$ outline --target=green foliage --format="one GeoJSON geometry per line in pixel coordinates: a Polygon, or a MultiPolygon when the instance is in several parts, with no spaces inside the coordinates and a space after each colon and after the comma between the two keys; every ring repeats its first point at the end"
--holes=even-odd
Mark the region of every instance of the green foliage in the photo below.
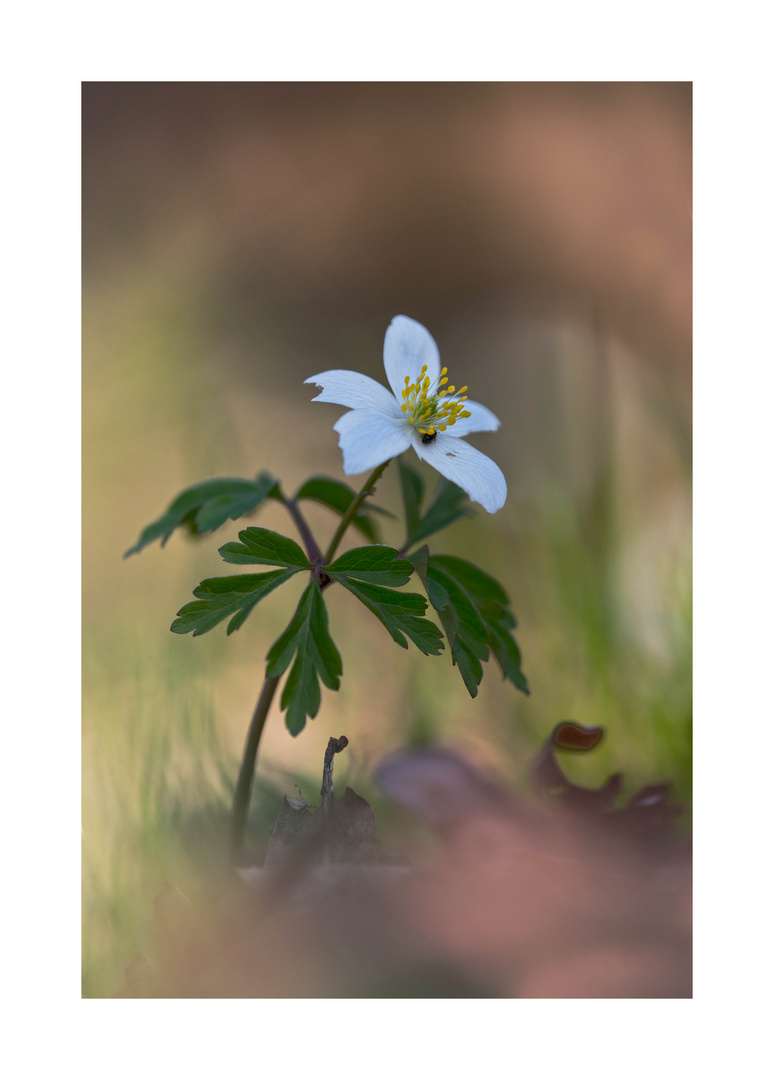
{"type": "MultiPolygon", "coordinates": [[[[424,655],[438,655],[444,647],[444,634],[470,695],[475,697],[483,672],[482,664],[493,652],[505,677],[527,694],[519,650],[510,632],[516,625],[506,593],[494,579],[465,560],[448,556],[430,556],[426,546],[403,558],[395,548],[373,542],[379,537],[372,513],[387,513],[372,506],[356,515],[351,522],[372,543],[348,551],[326,567],[313,562],[295,540],[255,525],[239,531],[238,541],[225,543],[218,551],[227,564],[277,567],[268,572],[204,579],[193,592],[196,599],[180,609],[171,627],[173,633],[201,636],[228,619],[227,635],[240,628],[262,598],[303,570],[312,574],[291,622],[267,653],[267,678],[280,677],[290,668],[280,699],[289,730],[296,736],[318,711],[321,698],[320,684],[338,690],[342,669],[341,658],[329,632],[323,589],[335,581],[348,590],[383,624],[395,642],[406,649],[410,639],[424,655]],[[426,617],[427,600],[419,594],[400,591],[417,570],[433,609],[437,611],[444,633],[426,617]]],[[[231,479],[208,480],[179,494],[162,517],[144,529],[130,555],[160,537],[163,545],[175,529],[183,526],[195,534],[216,529],[226,521],[255,509],[265,498],[277,498],[296,511],[282,495],[277,481],[265,471],[254,481],[231,479]]],[[[472,512],[464,492],[444,479],[427,509],[423,511],[424,483],[420,475],[401,461],[398,465],[406,519],[406,548],[472,512]]],[[[300,486],[293,500],[313,500],[345,517],[358,495],[346,484],[324,476],[314,476],[300,486]]]]}
{"type": "Polygon", "coordinates": [[[464,491],[449,481],[443,479],[439,485],[434,499],[424,515],[421,510],[424,493],[424,485],[422,477],[400,459],[399,463],[400,479],[406,520],[407,532],[404,548],[411,546],[446,527],[462,517],[472,515],[474,512],[464,491]]]}
{"type": "Polygon", "coordinates": [[[225,562],[236,564],[255,564],[284,566],[299,569],[311,569],[311,564],[301,547],[291,539],[273,531],[257,527],[250,527],[239,532],[240,543],[234,542],[227,543],[218,550],[225,562]]]}
{"type": "Polygon", "coordinates": [[[266,529],[252,527],[239,532],[241,543],[231,542],[218,549],[225,562],[240,564],[258,564],[279,566],[283,569],[261,574],[249,574],[206,579],[193,592],[199,599],[184,606],[171,626],[173,632],[181,634],[192,632],[195,637],[209,631],[229,616],[233,616],[227,628],[228,634],[241,627],[257,603],[266,595],[301,571],[311,569],[311,565],[299,545],[289,538],[266,529]]]}
{"type": "Polygon", "coordinates": [[[396,643],[407,649],[406,635],[426,655],[438,655],[443,648],[443,638],[435,624],[423,618],[426,608],[426,601],[418,594],[398,592],[378,586],[361,583],[341,578],[341,583],[354,595],[382,622],[396,643]]]}
{"type": "Polygon", "coordinates": [[[343,577],[356,579],[363,582],[397,588],[408,583],[413,572],[413,566],[407,559],[398,557],[398,552],[393,548],[382,545],[371,545],[352,549],[347,552],[324,570],[327,574],[338,581],[343,577]]]}
{"type": "MultiPolygon", "coordinates": [[[[313,500],[327,507],[342,516],[346,513],[357,493],[346,483],[324,476],[313,476],[299,488],[294,497],[296,501],[304,499],[313,500]]],[[[352,521],[352,526],[358,530],[368,539],[374,542],[379,542],[379,530],[371,514],[378,513],[391,517],[394,515],[370,503],[367,510],[364,506],[356,514],[352,521]]]]}
{"type": "Polygon", "coordinates": [[[136,544],[125,552],[124,558],[139,552],[159,537],[163,547],[176,528],[183,527],[192,535],[213,531],[230,519],[236,519],[257,509],[266,498],[279,498],[279,487],[275,478],[266,472],[261,472],[254,481],[236,478],[219,478],[203,481],[181,492],[173,501],[161,517],[144,528],[136,544]]]}
{"type": "Polygon", "coordinates": [[[288,627],[272,646],[267,657],[267,677],[279,677],[293,663],[282,693],[280,702],[281,708],[287,709],[286,723],[291,734],[298,735],[304,727],[307,717],[313,718],[317,713],[321,702],[320,681],[329,689],[338,690],[342,668],[341,657],[328,631],[327,611],[319,587],[315,581],[311,581],[302,596],[295,614],[288,627]]]}
{"type": "Polygon", "coordinates": [[[510,609],[507,595],[495,579],[467,561],[453,556],[431,556],[425,546],[408,557],[423,582],[432,605],[437,611],[456,664],[471,696],[475,697],[483,675],[482,663],[493,653],[505,678],[524,693],[530,693],[522,671],[520,651],[510,632],[516,625],[516,619],[510,609]]]}
{"type": "Polygon", "coordinates": [[[398,592],[394,590],[408,581],[413,568],[408,560],[397,557],[397,550],[387,547],[373,546],[361,548],[348,552],[325,570],[327,575],[344,586],[355,596],[378,618],[401,647],[408,648],[407,637],[426,655],[437,655],[443,647],[442,636],[435,624],[423,618],[427,607],[425,599],[417,594],[398,592]]]}
{"type": "Polygon", "coordinates": [[[272,591],[298,573],[299,569],[287,568],[260,574],[248,574],[205,579],[194,590],[194,595],[199,598],[181,608],[171,627],[172,632],[179,634],[193,632],[194,637],[202,635],[215,627],[228,616],[232,616],[227,628],[227,635],[240,628],[257,603],[272,591]]]}

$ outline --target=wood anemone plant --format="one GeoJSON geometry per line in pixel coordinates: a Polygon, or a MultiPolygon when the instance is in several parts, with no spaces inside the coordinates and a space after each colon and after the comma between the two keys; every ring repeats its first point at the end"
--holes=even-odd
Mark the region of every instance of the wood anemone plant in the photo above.
{"type": "Polygon", "coordinates": [[[425,540],[472,512],[468,497],[494,513],[505,502],[505,480],[496,464],[462,440],[469,431],[496,429],[498,421],[485,407],[453,394],[441,369],[436,344],[424,327],[401,315],[389,327],[385,343],[385,368],[396,395],[362,374],[342,371],[325,372],[310,379],[324,388],[317,399],[351,407],[336,425],[344,455],[345,473],[369,471],[359,491],[339,479],[313,475],[290,497],[273,475],[263,470],[253,479],[216,477],[183,490],[160,517],[147,526],[125,556],[137,553],[158,538],[163,546],[177,529],[199,536],[258,511],[270,499],[285,507],[302,542],[264,528],[250,525],[218,550],[224,563],[270,568],[256,572],[205,578],[194,590],[194,600],[182,606],[171,626],[173,633],[200,636],[227,620],[227,635],[239,629],[264,597],[302,574],[308,581],[287,627],[268,649],[263,683],[249,727],[234,797],[230,854],[235,865],[241,865],[245,827],[259,746],[269,710],[284,675],[280,702],[289,732],[296,737],[321,708],[321,685],[332,692],[340,689],[343,661],[330,631],[325,592],[336,585],[347,589],[385,628],[393,640],[405,650],[410,642],[426,656],[438,656],[446,646],[472,698],[483,677],[483,664],[493,654],[505,678],[523,693],[529,693],[513,633],[517,623],[505,590],[490,574],[461,557],[432,553],[425,540]],[[427,503],[423,477],[398,456],[404,525],[402,542],[397,548],[380,542],[380,520],[395,517],[372,502],[376,486],[392,458],[410,448],[442,474],[440,485],[427,503]],[[317,542],[301,509],[306,500],[326,506],[340,519],[326,547],[317,542]],[[349,527],[357,531],[367,544],[337,554],[349,527]],[[415,576],[423,592],[402,591],[415,576]],[[439,624],[426,617],[428,603],[439,624]]]}

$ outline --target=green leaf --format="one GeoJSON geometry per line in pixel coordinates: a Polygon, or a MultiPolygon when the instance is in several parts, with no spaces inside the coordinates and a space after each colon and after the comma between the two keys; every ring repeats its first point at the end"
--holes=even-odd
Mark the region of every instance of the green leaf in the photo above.
{"type": "Polygon", "coordinates": [[[521,653],[515,640],[509,632],[504,622],[498,623],[488,623],[490,638],[490,645],[500,667],[504,678],[508,679],[519,689],[526,694],[530,694],[527,681],[521,669],[521,653]]]}
{"type": "Polygon", "coordinates": [[[327,610],[318,585],[312,580],[303,594],[297,609],[288,627],[272,646],[267,657],[267,677],[279,677],[293,663],[280,699],[281,708],[287,709],[286,724],[292,735],[296,735],[304,728],[307,717],[313,718],[317,713],[321,702],[320,681],[329,689],[338,690],[342,668],[341,658],[328,630],[327,610]]]}
{"type": "Polygon", "coordinates": [[[337,580],[343,575],[365,582],[396,588],[406,584],[410,580],[413,570],[412,564],[406,558],[399,558],[396,549],[382,545],[370,545],[349,550],[332,564],[324,568],[325,573],[337,580]]]}
{"type": "Polygon", "coordinates": [[[428,565],[428,581],[442,588],[448,597],[448,604],[438,613],[452,652],[453,661],[457,664],[469,693],[474,697],[483,674],[482,662],[489,658],[489,650],[487,629],[473,601],[455,579],[434,566],[432,557],[428,565]]]}
{"type": "Polygon", "coordinates": [[[399,460],[400,479],[407,527],[407,534],[404,549],[415,544],[452,523],[462,517],[472,515],[474,511],[465,492],[448,480],[442,478],[433,501],[424,515],[421,510],[424,488],[422,478],[410,467],[399,460]]]}
{"type": "MultiPolygon", "coordinates": [[[[322,504],[342,516],[346,513],[357,493],[346,483],[324,476],[314,476],[305,482],[294,495],[295,500],[308,499],[322,504]]],[[[370,515],[371,511],[393,517],[389,512],[371,504],[361,508],[356,514],[351,524],[371,541],[378,542],[379,538],[378,528],[370,515]]]]}
{"type": "Polygon", "coordinates": [[[263,471],[255,480],[232,478],[217,478],[201,482],[181,492],[170,505],[162,516],[143,529],[136,544],[125,552],[124,558],[137,553],[153,541],[160,538],[162,548],[176,528],[184,527],[194,536],[217,529],[229,519],[236,519],[255,510],[267,498],[279,498],[279,488],[275,478],[263,471]]]}
{"type": "Polygon", "coordinates": [[[407,635],[423,653],[437,655],[442,647],[442,636],[435,625],[422,617],[426,610],[426,601],[421,595],[392,591],[409,582],[412,572],[412,564],[406,559],[399,557],[395,549],[377,544],[350,550],[324,569],[325,573],[353,593],[383,624],[397,643],[407,649],[407,635]]]}
{"type": "Polygon", "coordinates": [[[423,618],[427,606],[424,598],[418,594],[399,592],[381,586],[353,580],[341,575],[336,579],[355,596],[378,618],[401,647],[408,648],[406,636],[426,655],[438,655],[443,648],[443,636],[435,624],[423,618]]]}
{"type": "Polygon", "coordinates": [[[439,613],[445,610],[449,605],[449,595],[437,581],[427,578],[427,568],[429,556],[429,548],[425,545],[409,556],[409,560],[421,579],[432,605],[439,613]]]}
{"type": "Polygon", "coordinates": [[[200,598],[182,607],[171,627],[172,632],[179,634],[193,632],[194,637],[204,634],[232,615],[226,632],[230,634],[241,626],[259,601],[269,593],[298,573],[298,569],[283,569],[260,574],[248,574],[206,579],[194,590],[194,596],[200,598]]]}
{"type": "MultiPolygon", "coordinates": [[[[433,555],[432,560],[433,565],[451,575],[460,583],[475,600],[479,606],[493,603],[504,609],[508,609],[509,601],[507,594],[500,584],[490,575],[466,560],[454,556],[442,555],[433,555]]],[[[511,625],[516,626],[515,618],[511,625]]]]}
{"type": "Polygon", "coordinates": [[[457,665],[469,693],[474,698],[483,675],[482,663],[487,661],[492,651],[505,678],[524,693],[529,693],[527,682],[521,669],[521,655],[517,644],[509,631],[516,626],[516,619],[510,610],[507,594],[495,579],[471,563],[453,556],[430,556],[426,546],[408,556],[424,584],[431,603],[437,611],[451,650],[453,662],[457,665]]]}
{"type": "Polygon", "coordinates": [[[238,536],[241,543],[233,542],[227,543],[218,550],[225,562],[235,564],[256,564],[286,566],[301,569],[310,569],[311,565],[301,547],[293,540],[273,531],[253,526],[241,531],[238,536]]]}
{"type": "Polygon", "coordinates": [[[421,521],[417,531],[409,538],[408,543],[415,544],[463,517],[470,516],[475,513],[465,492],[449,481],[444,479],[440,484],[433,502],[421,521]]]}

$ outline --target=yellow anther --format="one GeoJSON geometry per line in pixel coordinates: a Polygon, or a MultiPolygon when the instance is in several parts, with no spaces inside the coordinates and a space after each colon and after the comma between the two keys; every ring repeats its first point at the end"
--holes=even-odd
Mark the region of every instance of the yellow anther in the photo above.
{"type": "Polygon", "coordinates": [[[401,409],[415,429],[424,435],[434,435],[439,431],[444,431],[456,422],[460,416],[470,416],[469,412],[463,412],[463,402],[468,399],[464,396],[467,386],[463,386],[456,394],[454,385],[448,385],[447,368],[443,367],[437,377],[431,380],[428,374],[428,365],[424,364],[413,382],[405,375],[401,409]],[[450,396],[455,394],[454,401],[450,396]]]}

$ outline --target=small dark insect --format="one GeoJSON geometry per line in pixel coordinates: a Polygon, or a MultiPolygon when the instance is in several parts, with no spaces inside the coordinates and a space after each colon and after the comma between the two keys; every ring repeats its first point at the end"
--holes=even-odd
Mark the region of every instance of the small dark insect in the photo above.
{"type": "Polygon", "coordinates": [[[432,434],[426,433],[422,435],[422,443],[427,445],[435,442],[437,437],[437,432],[433,432],[432,434]]]}

